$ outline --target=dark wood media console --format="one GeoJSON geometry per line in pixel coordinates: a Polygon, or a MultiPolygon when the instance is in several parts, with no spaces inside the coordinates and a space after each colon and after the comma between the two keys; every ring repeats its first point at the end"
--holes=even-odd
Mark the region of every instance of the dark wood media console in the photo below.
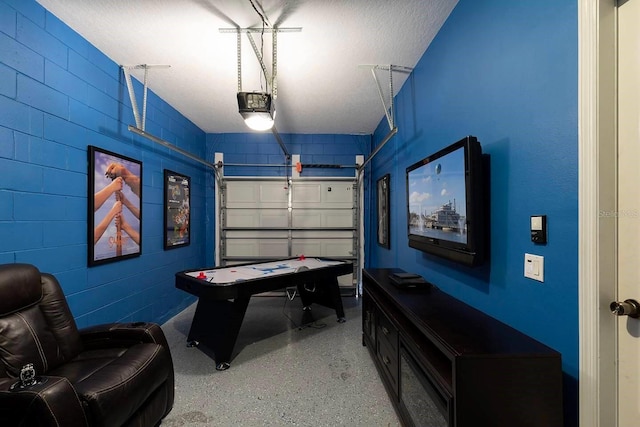
{"type": "Polygon", "coordinates": [[[388,393],[403,423],[408,426],[451,427],[483,426],[500,427],[561,427],[563,423],[561,357],[559,353],[539,342],[435,288],[403,290],[393,285],[389,279],[389,274],[403,272],[398,269],[364,269],[363,274],[363,345],[367,346],[388,393]]]}

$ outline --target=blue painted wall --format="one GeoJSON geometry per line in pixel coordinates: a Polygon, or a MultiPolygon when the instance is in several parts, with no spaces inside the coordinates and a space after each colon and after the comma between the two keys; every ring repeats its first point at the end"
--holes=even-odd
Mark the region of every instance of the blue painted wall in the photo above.
{"type": "MultiPolygon", "coordinates": [[[[355,161],[357,155],[367,155],[370,151],[371,135],[308,134],[281,134],[280,137],[284,146],[289,154],[299,154],[303,168],[300,177],[315,177],[332,176],[351,177],[355,176],[355,161]],[[339,165],[343,168],[311,167],[304,165],[339,165]]],[[[272,133],[240,133],[238,134],[207,134],[207,150],[212,161],[214,152],[224,153],[224,164],[249,165],[285,165],[285,154],[272,133]]],[[[291,176],[291,171],[281,167],[274,167],[259,166],[255,167],[239,166],[225,166],[224,173],[228,176],[291,176]]]]}
{"type": "MultiPolygon", "coordinates": [[[[518,0],[506,2],[495,0],[461,0],[396,97],[398,134],[388,142],[372,162],[371,183],[386,173],[391,173],[392,218],[391,250],[382,249],[369,239],[367,266],[396,266],[422,275],[448,293],[535,338],[562,353],[565,382],[565,401],[567,425],[577,424],[578,335],[578,175],[577,91],[578,82],[577,53],[577,4],[575,0],[518,0]],[[479,268],[466,268],[428,255],[408,247],[407,233],[405,173],[406,167],[467,135],[474,135],[481,141],[484,152],[490,155],[490,229],[491,241],[490,262],[479,268]],[[538,246],[531,243],[529,228],[530,215],[547,214],[549,244],[538,246]],[[544,284],[523,277],[525,252],[545,256],[544,284]]],[[[374,135],[374,146],[388,133],[388,125],[383,120],[374,135]]],[[[375,236],[375,213],[371,208],[366,236],[375,236]]]]}
{"type": "MultiPolygon", "coordinates": [[[[0,171],[0,263],[24,262],[34,264],[43,271],[55,274],[61,283],[79,326],[112,321],[148,320],[162,323],[195,300],[173,286],[175,271],[210,264],[214,253],[205,251],[205,235],[212,235],[212,225],[204,213],[213,196],[212,179],[203,167],[159,145],[130,133],[127,124],[135,124],[123,75],[118,65],[32,0],[0,0],[0,171]],[[136,258],[87,269],[87,145],[94,145],[143,162],[142,255],[136,258]],[[163,171],[164,167],[192,177],[192,242],[189,247],[163,251],[163,171]]],[[[149,132],[201,157],[205,148],[205,134],[164,101],[149,93],[146,128],[149,132]]],[[[141,85],[136,82],[138,101],[141,105],[141,85]]]]}

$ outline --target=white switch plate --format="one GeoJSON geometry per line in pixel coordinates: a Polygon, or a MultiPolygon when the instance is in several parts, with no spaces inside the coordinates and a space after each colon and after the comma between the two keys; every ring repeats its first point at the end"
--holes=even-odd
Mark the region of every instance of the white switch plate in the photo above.
{"type": "Polygon", "coordinates": [[[525,253],[524,262],[524,276],[528,278],[542,282],[544,282],[544,257],[525,253]]]}

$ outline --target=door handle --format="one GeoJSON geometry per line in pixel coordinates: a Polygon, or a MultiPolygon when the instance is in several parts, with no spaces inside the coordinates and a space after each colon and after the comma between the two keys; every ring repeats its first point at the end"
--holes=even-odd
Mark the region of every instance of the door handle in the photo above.
{"type": "Polygon", "coordinates": [[[628,315],[629,317],[636,318],[640,317],[640,303],[633,299],[628,299],[623,302],[613,301],[610,305],[610,309],[613,314],[619,316],[628,315]]]}

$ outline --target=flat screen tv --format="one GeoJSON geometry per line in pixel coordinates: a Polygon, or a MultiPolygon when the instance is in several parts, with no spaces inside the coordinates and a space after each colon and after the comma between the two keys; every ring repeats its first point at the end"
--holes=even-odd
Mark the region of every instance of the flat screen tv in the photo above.
{"type": "Polygon", "coordinates": [[[406,168],[408,242],[410,247],[469,266],[481,265],[486,256],[487,225],[484,219],[488,201],[481,145],[474,136],[468,136],[406,168]]]}

